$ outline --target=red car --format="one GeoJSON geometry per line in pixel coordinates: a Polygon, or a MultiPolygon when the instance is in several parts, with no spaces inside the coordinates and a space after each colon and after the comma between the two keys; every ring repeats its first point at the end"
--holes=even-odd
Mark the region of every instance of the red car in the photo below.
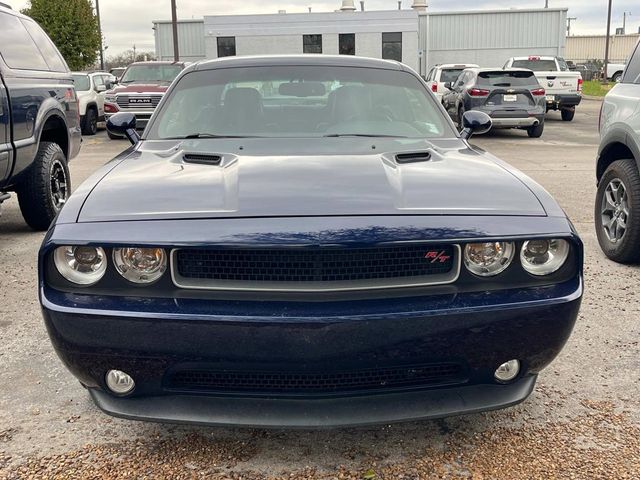
{"type": "MultiPolygon", "coordinates": [[[[116,113],[124,111],[135,114],[137,121],[137,128],[141,129],[145,127],[170,84],[185,67],[186,63],[178,62],[163,62],[154,61],[150,62],[137,62],[130,65],[119,80],[117,85],[106,94],[104,110],[106,120],[116,113]]],[[[109,138],[115,139],[124,138],[109,132],[109,138]]]]}

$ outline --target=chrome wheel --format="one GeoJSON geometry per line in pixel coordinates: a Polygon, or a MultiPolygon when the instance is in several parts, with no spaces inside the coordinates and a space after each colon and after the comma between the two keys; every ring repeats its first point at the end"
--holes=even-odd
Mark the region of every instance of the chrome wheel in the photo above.
{"type": "Polygon", "coordinates": [[[65,203],[68,196],[68,184],[65,169],[60,160],[55,160],[51,165],[50,177],[51,185],[51,200],[56,210],[60,210],[65,203]]]}
{"type": "Polygon", "coordinates": [[[603,194],[601,212],[602,227],[609,241],[616,244],[622,240],[627,230],[627,223],[629,216],[629,208],[627,192],[624,183],[618,178],[614,178],[608,184],[603,194]]]}

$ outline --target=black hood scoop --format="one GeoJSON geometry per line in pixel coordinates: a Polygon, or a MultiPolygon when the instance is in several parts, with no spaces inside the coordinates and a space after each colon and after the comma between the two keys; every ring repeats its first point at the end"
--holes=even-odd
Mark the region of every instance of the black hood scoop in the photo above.
{"type": "Polygon", "coordinates": [[[422,151],[420,152],[411,152],[396,154],[395,158],[397,163],[402,164],[422,162],[431,161],[431,153],[427,151],[422,151]]]}
{"type": "Polygon", "coordinates": [[[191,153],[184,153],[183,158],[184,162],[188,163],[208,165],[220,165],[222,161],[222,156],[213,154],[191,153]]]}

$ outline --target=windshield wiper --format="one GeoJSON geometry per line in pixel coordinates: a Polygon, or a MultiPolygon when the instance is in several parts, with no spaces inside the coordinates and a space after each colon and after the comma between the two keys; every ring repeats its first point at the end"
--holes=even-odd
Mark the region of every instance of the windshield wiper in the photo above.
{"type": "Polygon", "coordinates": [[[243,135],[221,135],[206,133],[195,133],[184,136],[170,137],[166,139],[187,139],[210,138],[233,139],[236,138],[263,138],[263,137],[243,135]]]}
{"type": "Polygon", "coordinates": [[[327,134],[322,136],[326,138],[337,137],[358,137],[379,138],[408,138],[405,136],[397,135],[375,134],[371,134],[349,133],[336,133],[332,134],[327,134]]]}

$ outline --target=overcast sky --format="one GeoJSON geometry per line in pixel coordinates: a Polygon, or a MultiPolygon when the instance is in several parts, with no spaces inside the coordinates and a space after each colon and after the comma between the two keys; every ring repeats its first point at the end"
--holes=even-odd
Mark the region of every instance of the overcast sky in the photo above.
{"type": "MultiPolygon", "coordinates": [[[[134,43],[139,50],[154,50],[152,20],[170,19],[170,0],[103,0],[101,6],[102,28],[108,47],[107,56],[132,48],[134,43]]],[[[275,13],[282,9],[290,13],[307,11],[309,6],[315,12],[336,10],[341,4],[341,0],[321,1],[291,0],[177,0],[179,19],[201,18],[205,15],[275,13]]],[[[569,17],[577,17],[572,26],[572,34],[605,34],[606,27],[607,2],[603,0],[549,0],[549,7],[569,7],[569,17]]],[[[492,0],[428,0],[430,11],[439,11],[544,7],[545,0],[510,0],[506,1],[492,0]]],[[[627,33],[637,32],[640,25],[640,3],[636,0],[614,0],[614,9],[612,23],[612,32],[622,25],[623,11],[631,12],[631,16],[627,18],[627,33]]],[[[366,0],[365,5],[367,10],[397,9],[397,0],[366,0]]],[[[28,4],[28,0],[2,0],[8,2],[16,9],[20,9],[28,4]]],[[[409,8],[413,0],[403,0],[403,8],[409,8]]],[[[354,3],[359,6],[359,0],[354,3]]]]}

